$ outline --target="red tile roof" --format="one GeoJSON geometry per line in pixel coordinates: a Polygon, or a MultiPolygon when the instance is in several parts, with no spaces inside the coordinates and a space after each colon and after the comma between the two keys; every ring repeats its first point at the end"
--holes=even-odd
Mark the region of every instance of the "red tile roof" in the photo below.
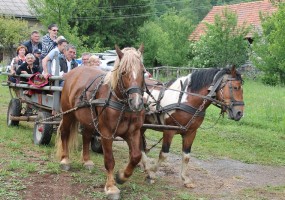
{"type": "MultiPolygon", "coordinates": [[[[214,23],[214,20],[216,14],[221,15],[224,9],[227,8],[232,11],[236,13],[238,18],[238,25],[242,25],[244,22],[248,25],[252,25],[255,29],[259,29],[260,31],[261,26],[261,22],[259,16],[260,16],[260,12],[270,14],[277,10],[277,8],[268,1],[264,0],[265,1],[260,1],[244,3],[228,5],[224,6],[214,6],[212,9],[202,21],[196,28],[189,37],[189,40],[193,40],[195,41],[199,40],[201,35],[203,35],[206,31],[205,32],[206,28],[205,22],[212,24],[214,23]]],[[[246,36],[247,38],[251,37],[253,33],[251,32],[246,36]]]]}

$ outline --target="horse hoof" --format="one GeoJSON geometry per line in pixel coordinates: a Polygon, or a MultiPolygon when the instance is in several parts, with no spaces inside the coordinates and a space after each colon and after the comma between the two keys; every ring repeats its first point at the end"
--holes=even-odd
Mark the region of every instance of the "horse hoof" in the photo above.
{"type": "Polygon", "coordinates": [[[119,200],[120,198],[120,194],[108,194],[107,197],[108,200],[119,200]]]}
{"type": "Polygon", "coordinates": [[[107,196],[107,199],[112,200],[116,200],[120,199],[120,190],[115,186],[110,187],[107,191],[107,189],[106,186],[104,189],[107,196]]]}
{"type": "Polygon", "coordinates": [[[145,181],[149,184],[154,184],[155,182],[156,181],[149,176],[148,175],[145,179],[145,181]]]}
{"type": "Polygon", "coordinates": [[[116,178],[115,179],[116,183],[121,184],[125,183],[126,181],[127,180],[123,180],[120,176],[120,172],[117,172],[116,174],[116,178]]]}
{"type": "Polygon", "coordinates": [[[192,189],[196,187],[195,184],[191,183],[186,183],[183,185],[187,188],[192,188],[192,189]]]}
{"type": "Polygon", "coordinates": [[[70,165],[65,164],[61,164],[60,166],[62,170],[67,171],[71,170],[70,169],[70,165]]]}
{"type": "Polygon", "coordinates": [[[86,167],[84,168],[90,171],[93,169],[94,169],[94,163],[92,161],[88,161],[86,162],[85,162],[83,166],[86,167]]]}
{"type": "Polygon", "coordinates": [[[89,170],[90,171],[94,169],[94,165],[84,165],[85,169],[89,170]]]}

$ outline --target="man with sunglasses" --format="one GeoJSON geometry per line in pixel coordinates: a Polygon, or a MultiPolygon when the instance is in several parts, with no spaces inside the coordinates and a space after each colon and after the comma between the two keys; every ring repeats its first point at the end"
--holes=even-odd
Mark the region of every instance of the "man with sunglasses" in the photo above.
{"type": "Polygon", "coordinates": [[[48,33],[42,37],[42,50],[41,59],[45,58],[48,53],[57,46],[57,42],[58,26],[55,24],[50,24],[48,27],[48,33]]]}

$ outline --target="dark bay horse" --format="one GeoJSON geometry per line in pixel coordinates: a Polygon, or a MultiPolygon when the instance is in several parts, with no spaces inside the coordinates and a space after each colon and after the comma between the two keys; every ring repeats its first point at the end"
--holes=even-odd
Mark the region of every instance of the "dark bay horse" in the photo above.
{"type": "Polygon", "coordinates": [[[106,73],[91,67],[79,67],[72,70],[66,75],[61,97],[61,106],[64,114],[60,125],[58,129],[57,155],[60,159],[60,163],[63,169],[68,170],[70,167],[69,153],[72,148],[76,147],[77,126],[78,122],[82,128],[83,148],[82,158],[84,166],[91,168],[95,165],[90,159],[89,153],[91,137],[95,132],[101,136],[101,140],[104,156],[104,162],[107,173],[107,180],[105,186],[105,192],[111,200],[120,198],[120,190],[116,187],[113,172],[115,164],[112,149],[113,139],[118,136],[124,139],[127,143],[129,147],[129,161],[125,169],[119,170],[116,177],[116,182],[122,184],[131,176],[135,167],[139,162],[141,158],[140,141],[140,129],[143,124],[145,111],[143,101],[143,93],[145,86],[144,78],[143,74],[145,69],[142,62],[143,44],[138,50],[132,48],[126,48],[121,51],[116,45],[116,51],[118,56],[115,62],[113,71],[106,73]]]}
{"type": "MultiPolygon", "coordinates": [[[[167,158],[172,140],[175,134],[180,134],[182,137],[182,158],[181,177],[186,187],[194,187],[189,178],[186,174],[190,156],[191,147],[196,135],[197,130],[201,125],[204,119],[205,112],[211,103],[220,107],[222,112],[227,112],[230,119],[238,121],[243,115],[244,104],[243,101],[242,79],[240,74],[236,71],[235,67],[230,68],[216,69],[204,69],[198,70],[187,76],[179,78],[168,87],[164,87],[154,84],[156,81],[146,81],[151,94],[144,94],[149,110],[146,114],[145,124],[168,125],[165,127],[176,126],[180,127],[178,130],[156,129],[163,132],[162,146],[158,160],[155,164],[151,165],[146,155],[146,144],[144,139],[142,163],[147,174],[147,181],[154,182],[156,172],[162,161],[163,161],[167,158]]],[[[142,134],[145,132],[146,128],[142,128],[142,134]]],[[[155,129],[154,125],[151,129],[155,129]]]]}

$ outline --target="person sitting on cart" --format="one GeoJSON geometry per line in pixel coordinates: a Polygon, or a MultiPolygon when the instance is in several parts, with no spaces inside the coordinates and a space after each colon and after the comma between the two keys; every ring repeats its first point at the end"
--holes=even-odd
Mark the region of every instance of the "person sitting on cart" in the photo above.
{"type": "MultiPolygon", "coordinates": [[[[35,59],[34,55],[30,53],[26,55],[26,62],[20,65],[21,66],[17,69],[16,73],[17,75],[24,74],[33,74],[39,72],[39,67],[36,67],[34,63],[35,59]]],[[[28,78],[22,77],[21,76],[20,81],[28,82],[28,78]]]]}
{"type": "MultiPolygon", "coordinates": [[[[16,73],[17,75],[24,74],[34,74],[38,72],[39,72],[39,67],[36,67],[34,63],[35,59],[34,55],[30,53],[26,55],[26,62],[21,65],[17,70],[16,73]]],[[[25,90],[23,93],[26,95],[31,96],[33,92],[30,90],[25,90]]],[[[22,77],[21,76],[20,81],[24,82],[28,82],[29,78],[22,77]]]]}
{"type": "MultiPolygon", "coordinates": [[[[74,45],[69,44],[64,48],[63,53],[63,55],[59,56],[59,62],[60,70],[59,75],[64,77],[66,73],[67,73],[71,70],[77,67],[78,65],[78,63],[73,60],[75,53],[76,55],[76,49],[74,45]]],[[[62,79],[60,82],[60,86],[63,86],[64,82],[62,79]]]]}
{"type": "MultiPolygon", "coordinates": [[[[10,73],[13,75],[17,74],[16,73],[16,71],[20,65],[26,61],[26,56],[25,56],[27,52],[27,48],[23,45],[19,45],[21,46],[18,46],[16,52],[17,52],[17,56],[13,58],[11,63],[10,66],[10,73]]],[[[8,80],[14,83],[18,82],[17,81],[16,77],[10,76],[8,80]]]]}
{"type": "Polygon", "coordinates": [[[60,73],[59,75],[63,76],[71,70],[77,67],[78,66],[77,62],[73,62],[73,56],[76,52],[76,49],[74,45],[68,44],[64,49],[63,53],[64,54],[59,57],[60,73]]]}
{"type": "Polygon", "coordinates": [[[95,55],[93,55],[89,58],[88,63],[89,65],[87,66],[92,67],[99,69],[101,69],[100,64],[101,66],[101,61],[99,57],[95,55]]]}
{"type": "Polygon", "coordinates": [[[41,50],[39,49],[35,49],[33,52],[33,54],[35,58],[34,65],[39,68],[39,69],[42,74],[42,69],[40,65],[41,50]]]}
{"type": "Polygon", "coordinates": [[[59,39],[57,43],[57,47],[49,52],[49,54],[42,60],[43,74],[46,79],[51,75],[55,75],[52,68],[55,66],[55,61],[56,55],[57,53],[58,57],[61,52],[62,54],[65,47],[68,43],[66,39],[59,39]]]}

